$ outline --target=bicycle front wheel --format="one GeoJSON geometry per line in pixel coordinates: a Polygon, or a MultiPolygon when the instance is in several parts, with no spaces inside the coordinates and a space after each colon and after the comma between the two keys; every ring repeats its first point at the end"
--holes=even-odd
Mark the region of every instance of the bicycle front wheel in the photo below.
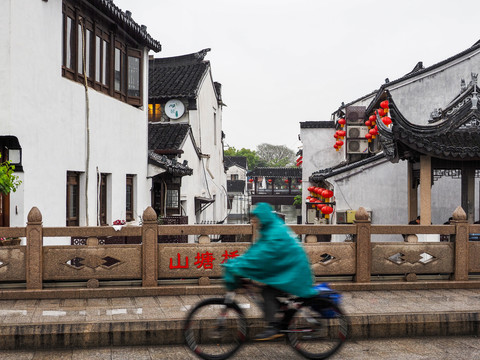
{"type": "Polygon", "coordinates": [[[302,355],[309,359],[325,359],[334,354],[341,347],[347,336],[348,323],[346,318],[342,312],[335,304],[331,303],[320,311],[317,311],[306,305],[301,306],[293,315],[286,330],[288,339],[293,348],[302,355]]]}
{"type": "Polygon", "coordinates": [[[235,303],[231,303],[225,304],[225,298],[211,298],[198,303],[188,314],[184,326],[184,334],[186,343],[190,349],[200,357],[207,360],[217,360],[226,359],[235,353],[246,339],[247,324],[242,309],[235,303]]]}

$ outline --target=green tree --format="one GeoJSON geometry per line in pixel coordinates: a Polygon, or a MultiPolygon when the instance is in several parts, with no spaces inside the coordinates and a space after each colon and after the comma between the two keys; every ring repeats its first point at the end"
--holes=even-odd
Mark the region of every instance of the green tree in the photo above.
{"type": "Polygon", "coordinates": [[[224,150],[224,155],[227,156],[242,156],[246,157],[248,169],[251,170],[257,167],[265,167],[266,163],[261,160],[258,156],[255,151],[248,149],[243,148],[240,150],[238,150],[234,147],[229,147],[228,149],[224,150]]]}
{"type": "Polygon", "coordinates": [[[11,191],[15,192],[18,187],[21,183],[18,176],[14,175],[14,171],[15,167],[11,163],[9,160],[4,162],[0,163],[0,193],[6,195],[10,193],[11,191]]]}
{"type": "Polygon", "coordinates": [[[257,146],[256,153],[262,162],[263,160],[267,167],[291,167],[295,165],[295,152],[284,145],[275,145],[264,143],[257,146]]]}

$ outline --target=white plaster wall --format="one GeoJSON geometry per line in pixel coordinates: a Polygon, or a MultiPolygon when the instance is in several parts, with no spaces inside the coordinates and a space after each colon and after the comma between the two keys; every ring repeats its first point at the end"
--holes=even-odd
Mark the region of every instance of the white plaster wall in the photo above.
{"type": "MultiPolygon", "coordinates": [[[[303,145],[302,182],[302,198],[304,201],[309,194],[307,188],[312,185],[309,181],[310,176],[317,171],[331,167],[345,160],[344,149],[337,152],[333,147],[335,140],[333,136],[336,130],[333,128],[300,128],[300,138],[303,145]]],[[[302,206],[302,215],[303,223],[306,223],[306,211],[305,206],[302,206]]]]}
{"type": "Polygon", "coordinates": [[[228,180],[232,180],[232,175],[238,175],[238,180],[241,180],[246,181],[246,170],[238,166],[235,165],[228,168],[226,174],[228,180]]]}
{"type": "MultiPolygon", "coordinates": [[[[44,226],[65,226],[66,188],[66,171],[86,171],[86,100],[84,86],[61,76],[62,12],[60,0],[41,1],[13,0],[7,2],[11,9],[9,22],[7,17],[0,27],[2,54],[10,53],[10,59],[1,58],[2,65],[9,66],[10,83],[0,83],[0,93],[10,92],[10,98],[0,97],[1,110],[0,133],[17,136],[22,147],[22,160],[24,171],[21,188],[11,198],[12,215],[16,213],[15,208],[20,209],[19,214],[11,217],[11,226],[24,226],[28,212],[35,205],[42,211],[44,226]],[[5,42],[4,35],[10,33],[10,42],[5,42]]],[[[125,219],[125,174],[136,174],[136,216],[141,215],[150,202],[149,192],[150,186],[147,180],[147,119],[146,108],[148,71],[144,71],[144,109],[135,108],[89,88],[90,140],[91,144],[88,198],[89,225],[96,225],[96,170],[110,174],[110,224],[114,219],[125,219]]],[[[86,225],[85,193],[82,187],[81,208],[81,225],[86,225]]],[[[143,62],[144,69],[148,69],[146,52],[143,62]]],[[[82,181],[87,181],[84,174],[82,181]]]]}
{"type": "Polygon", "coordinates": [[[431,112],[437,108],[445,108],[461,91],[461,79],[465,80],[467,84],[471,81],[471,72],[480,73],[480,50],[476,50],[474,54],[469,54],[446,65],[437,69],[431,71],[417,79],[404,81],[400,83],[388,87],[397,106],[404,116],[411,122],[418,124],[427,125],[431,112]]]}

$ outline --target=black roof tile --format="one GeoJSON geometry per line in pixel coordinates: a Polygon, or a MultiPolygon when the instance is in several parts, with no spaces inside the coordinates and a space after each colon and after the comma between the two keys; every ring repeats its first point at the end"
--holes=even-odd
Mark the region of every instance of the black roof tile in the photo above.
{"type": "Polygon", "coordinates": [[[175,176],[184,176],[193,174],[193,169],[189,168],[186,164],[182,164],[178,162],[174,159],[170,159],[166,156],[157,154],[153,151],[150,150],[148,153],[148,162],[161,168],[166,170],[169,173],[175,176]]]}
{"type": "Polygon", "coordinates": [[[124,12],[118,7],[114,3],[112,0],[86,0],[100,10],[118,24],[122,25],[122,29],[126,32],[142,45],[146,46],[156,52],[161,51],[161,45],[158,41],[153,39],[146,31],[147,27],[144,25],[140,25],[133,20],[130,13],[124,12]]]}
{"type": "Polygon", "coordinates": [[[281,178],[285,177],[290,178],[302,178],[302,168],[295,168],[267,167],[259,167],[261,168],[256,168],[248,172],[247,171],[247,176],[252,177],[259,176],[263,177],[276,178],[281,178]]]}
{"type": "Polygon", "coordinates": [[[244,156],[225,156],[224,158],[225,162],[225,166],[228,168],[234,166],[238,166],[246,170],[247,168],[247,158],[244,156]]]}
{"type": "Polygon", "coordinates": [[[161,99],[177,97],[190,98],[196,98],[203,78],[210,67],[210,62],[204,60],[205,55],[211,49],[205,49],[196,53],[174,57],[162,58],[153,59],[149,61],[149,98],[154,99],[161,99]]]}
{"type": "Polygon", "coordinates": [[[190,130],[190,125],[184,123],[178,124],[152,123],[149,123],[148,130],[148,150],[179,150],[185,139],[190,130]]]}

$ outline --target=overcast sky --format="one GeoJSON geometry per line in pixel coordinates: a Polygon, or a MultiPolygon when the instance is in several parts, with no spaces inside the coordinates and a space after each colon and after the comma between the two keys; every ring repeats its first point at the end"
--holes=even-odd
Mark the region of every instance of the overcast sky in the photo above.
{"type": "Polygon", "coordinates": [[[241,0],[113,0],[124,11],[129,9],[135,22],[146,25],[150,35],[162,44],[162,52],[152,54],[156,57],[167,57],[193,53],[205,48],[212,48],[205,58],[211,62],[213,80],[222,84],[223,101],[228,106],[223,109],[223,129],[226,135],[225,144],[239,149],[244,148],[255,150],[257,145],[264,143],[287,146],[296,152],[299,145],[300,122],[329,120],[331,115],[343,102],[348,103],[380,87],[386,78],[393,80],[411,71],[418,61],[423,61],[424,66],[429,66],[466,49],[479,40],[480,0],[399,0],[395,1],[363,0],[241,0]]]}

